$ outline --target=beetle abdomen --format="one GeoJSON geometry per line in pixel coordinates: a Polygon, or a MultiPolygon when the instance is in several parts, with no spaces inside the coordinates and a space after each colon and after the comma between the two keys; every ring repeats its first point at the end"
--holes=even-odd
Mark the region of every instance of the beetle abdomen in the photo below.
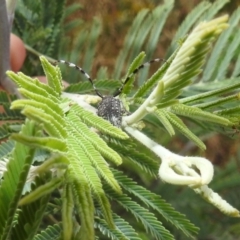
{"type": "Polygon", "coordinates": [[[115,98],[111,96],[105,96],[107,97],[103,97],[102,101],[99,103],[98,108],[98,116],[99,116],[110,122],[115,126],[120,128],[121,127],[122,117],[122,113],[121,104],[120,100],[115,98]]]}

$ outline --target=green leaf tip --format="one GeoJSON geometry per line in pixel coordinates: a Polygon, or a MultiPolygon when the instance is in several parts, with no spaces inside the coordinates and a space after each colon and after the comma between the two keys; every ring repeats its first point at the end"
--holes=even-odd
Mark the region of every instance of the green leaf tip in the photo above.
{"type": "Polygon", "coordinates": [[[60,70],[58,66],[55,66],[50,63],[44,56],[40,56],[40,60],[42,64],[42,66],[48,81],[48,85],[58,93],[58,95],[61,95],[63,88],[62,82],[62,78],[60,70]]]}
{"type": "Polygon", "coordinates": [[[55,152],[66,153],[68,149],[66,144],[63,140],[52,137],[36,137],[28,136],[21,134],[12,134],[11,137],[13,139],[16,141],[20,142],[31,147],[37,147],[49,150],[55,152]]]}
{"type": "Polygon", "coordinates": [[[15,82],[17,85],[17,86],[30,92],[38,94],[42,96],[43,97],[48,97],[57,102],[57,97],[58,99],[59,95],[56,91],[46,84],[39,81],[40,80],[36,78],[32,78],[26,75],[21,72],[15,73],[11,71],[7,71],[7,74],[11,80],[15,82]]]}
{"type": "Polygon", "coordinates": [[[50,193],[55,190],[55,189],[59,187],[59,186],[62,182],[63,179],[61,178],[56,178],[39,187],[27,195],[25,196],[20,200],[18,205],[20,206],[31,203],[31,202],[35,201],[41,197],[46,195],[50,193]]]}

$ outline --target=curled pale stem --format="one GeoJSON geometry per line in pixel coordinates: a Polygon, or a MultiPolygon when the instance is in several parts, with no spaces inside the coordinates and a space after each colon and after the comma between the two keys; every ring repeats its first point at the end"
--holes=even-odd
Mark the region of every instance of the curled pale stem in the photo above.
{"type": "Polygon", "coordinates": [[[161,162],[159,170],[159,176],[162,180],[175,185],[186,185],[190,187],[197,193],[203,197],[206,200],[212,204],[225,214],[234,217],[240,217],[240,213],[237,209],[233,207],[223,199],[216,193],[211,190],[207,185],[212,180],[214,171],[212,163],[208,160],[204,158],[200,157],[184,157],[173,153],[159,144],[150,139],[146,135],[139,131],[130,127],[125,127],[125,129],[131,136],[135,138],[161,158],[161,162]]]}
{"type": "Polygon", "coordinates": [[[214,171],[212,163],[208,160],[204,158],[200,157],[184,157],[173,153],[159,144],[150,139],[146,135],[139,131],[130,127],[125,127],[125,129],[128,133],[147,147],[152,151],[158,156],[159,156],[162,162],[159,169],[159,175],[162,180],[169,183],[179,185],[186,185],[191,187],[195,187],[200,186],[207,184],[212,180],[214,171]]]}

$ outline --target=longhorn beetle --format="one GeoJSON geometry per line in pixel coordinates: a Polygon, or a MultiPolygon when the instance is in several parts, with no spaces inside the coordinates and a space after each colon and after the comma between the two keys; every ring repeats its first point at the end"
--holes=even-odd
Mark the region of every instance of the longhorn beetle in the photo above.
{"type": "Polygon", "coordinates": [[[125,85],[131,78],[134,75],[141,69],[155,62],[164,61],[166,60],[160,58],[156,58],[141,65],[137,68],[128,76],[126,78],[121,87],[116,90],[112,96],[104,96],[99,92],[95,86],[93,81],[89,75],[80,67],[72,63],[68,62],[64,60],[59,60],[55,63],[62,63],[68,65],[68,66],[76,69],[82,73],[90,82],[92,85],[95,92],[102,100],[99,104],[97,114],[104,119],[107,120],[113,125],[119,128],[121,127],[123,113],[126,112],[121,101],[118,99],[114,97],[116,97],[121,94],[123,89],[125,85]]]}

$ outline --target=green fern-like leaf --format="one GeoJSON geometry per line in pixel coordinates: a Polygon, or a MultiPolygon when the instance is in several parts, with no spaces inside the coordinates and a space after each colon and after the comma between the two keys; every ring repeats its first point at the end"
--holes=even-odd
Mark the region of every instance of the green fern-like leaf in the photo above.
{"type": "Polygon", "coordinates": [[[19,204],[19,206],[25,205],[31,203],[44,196],[49,194],[59,187],[62,182],[62,179],[60,178],[55,178],[40,186],[34,190],[32,191],[21,199],[18,204],[19,204]]]}
{"type": "Polygon", "coordinates": [[[63,196],[62,201],[63,199],[62,208],[62,215],[63,233],[63,239],[69,239],[72,237],[73,233],[73,229],[74,223],[72,220],[73,213],[74,209],[74,201],[72,188],[70,184],[69,183],[65,183],[67,184],[64,184],[63,192],[63,196]]]}
{"type": "MultiPolygon", "coordinates": [[[[233,14],[229,20],[229,24],[230,24],[229,28],[225,31],[225,34],[221,35],[216,44],[208,61],[202,77],[203,81],[212,81],[216,79],[218,77],[224,78],[224,76],[217,75],[218,73],[222,73],[222,71],[226,71],[226,67],[228,66],[229,60],[230,58],[234,56],[231,52],[227,53],[224,51],[226,45],[228,48],[229,43],[229,39],[233,33],[234,32],[236,31],[236,27],[239,23],[240,19],[239,12],[240,14],[240,8],[238,8],[233,14]],[[223,61],[226,65],[225,66],[221,65],[224,69],[220,69],[220,65],[223,61]]],[[[234,45],[234,40],[233,43],[234,45]]]]}
{"type": "Polygon", "coordinates": [[[155,114],[160,121],[163,125],[170,135],[171,136],[173,136],[175,133],[174,129],[167,116],[166,115],[167,113],[166,112],[161,110],[157,110],[156,112],[155,110],[155,114]]]}
{"type": "Polygon", "coordinates": [[[43,55],[47,56],[51,56],[57,58],[60,46],[60,42],[58,39],[64,38],[62,36],[62,23],[64,15],[65,9],[65,0],[55,1],[51,3],[45,0],[41,1],[37,1],[33,2],[28,0],[21,0],[17,2],[14,23],[14,33],[21,37],[27,46],[28,50],[35,54],[29,54],[27,55],[23,69],[24,72],[32,76],[37,76],[42,74],[42,70],[38,61],[38,54],[36,54],[36,50],[43,55]]]}
{"type": "Polygon", "coordinates": [[[51,99],[56,102],[58,101],[58,95],[54,90],[53,88],[52,88],[48,85],[40,82],[37,78],[33,79],[27,76],[22,73],[14,74],[13,72],[9,71],[7,73],[10,78],[18,84],[18,86],[33,93],[38,93],[43,97],[45,97],[51,99]]]}
{"type": "MultiPolygon", "coordinates": [[[[17,240],[26,239],[30,239],[29,240],[33,239],[33,238],[37,231],[44,215],[46,210],[47,205],[49,201],[49,194],[42,194],[44,196],[36,201],[31,203],[26,206],[21,207],[21,211],[20,211],[17,224],[13,227],[12,236],[12,238],[17,240]],[[21,227],[23,226],[27,226],[25,228],[21,227]]],[[[34,188],[36,188],[44,183],[48,177],[45,174],[42,179],[38,178],[36,179],[34,188]]]]}
{"type": "Polygon", "coordinates": [[[200,148],[204,150],[206,147],[202,141],[192,132],[188,129],[181,119],[179,118],[174,114],[169,112],[165,112],[165,114],[169,121],[173,125],[181,132],[187,137],[193,141],[200,148]]]}
{"type": "Polygon", "coordinates": [[[130,92],[133,86],[134,76],[135,78],[134,73],[132,76],[132,74],[134,71],[135,70],[142,64],[144,57],[145,59],[146,54],[143,52],[141,52],[133,61],[130,66],[127,72],[126,77],[127,78],[129,77],[130,78],[126,84],[124,86],[122,93],[127,94],[130,92]]]}
{"type": "Polygon", "coordinates": [[[206,10],[201,19],[205,20],[209,20],[213,18],[229,1],[230,0],[218,0],[214,2],[213,2],[210,7],[206,10]]]}
{"type": "Polygon", "coordinates": [[[107,144],[93,132],[88,130],[86,126],[80,123],[80,128],[79,128],[78,124],[79,124],[77,116],[79,112],[79,109],[76,104],[72,108],[70,112],[71,113],[71,111],[74,111],[75,115],[71,114],[70,118],[71,118],[71,122],[75,123],[75,126],[78,126],[77,128],[79,129],[87,140],[91,142],[96,149],[105,157],[106,157],[111,160],[117,164],[121,164],[121,159],[117,153],[107,146],[107,144]]]}
{"type": "MultiPolygon", "coordinates": [[[[110,210],[110,206],[106,197],[103,191],[101,182],[99,177],[96,172],[91,163],[92,162],[99,161],[96,159],[95,161],[94,157],[96,157],[96,152],[91,153],[91,150],[95,149],[93,148],[92,147],[90,151],[89,150],[90,145],[88,144],[86,140],[82,142],[78,139],[76,138],[78,135],[74,129],[72,127],[68,126],[69,133],[70,132],[73,136],[68,136],[69,148],[70,152],[74,153],[73,157],[77,155],[78,159],[75,159],[71,158],[71,163],[75,166],[79,165],[78,169],[82,172],[79,173],[85,175],[85,180],[91,189],[94,193],[99,203],[103,210],[105,218],[109,225],[112,226],[112,222],[110,210]]],[[[73,171],[75,171],[74,168],[73,171]]]]}
{"type": "MultiPolygon", "coordinates": [[[[81,221],[81,226],[80,230],[78,234],[79,239],[88,240],[86,239],[93,240],[94,240],[94,236],[95,236],[93,227],[94,221],[94,215],[93,217],[94,210],[93,201],[90,190],[89,186],[85,185],[86,180],[83,182],[79,182],[79,180],[75,180],[72,182],[73,186],[73,193],[74,197],[76,200],[76,205],[81,221]]],[[[71,167],[70,170],[70,175],[73,175],[75,172],[71,167]]],[[[84,178],[82,177],[81,176],[80,180],[84,178]]],[[[75,179],[77,179],[76,176],[75,179]]],[[[74,166],[77,167],[79,166],[74,166]]]]}
{"type": "Polygon", "coordinates": [[[1,143],[0,148],[0,157],[1,159],[5,157],[10,154],[10,153],[13,149],[15,145],[15,142],[10,140],[9,141],[1,143]]]}
{"type": "MultiPolygon", "coordinates": [[[[20,143],[16,143],[16,145],[13,152],[6,171],[4,173],[3,177],[4,179],[1,184],[0,189],[0,206],[1,210],[0,221],[0,236],[4,239],[9,233],[12,227],[14,215],[16,211],[18,202],[21,196],[24,184],[26,180],[29,169],[33,159],[34,150],[20,143]]],[[[26,122],[22,129],[22,134],[25,134],[29,136],[36,134],[35,125],[33,122],[27,121],[26,122]]]]}
{"type": "MultiPolygon", "coordinates": [[[[120,78],[120,74],[123,70],[125,64],[129,65],[131,60],[136,56],[137,56],[145,44],[148,51],[148,57],[152,57],[152,55],[156,49],[158,40],[167,17],[173,6],[173,1],[170,1],[158,6],[151,13],[149,10],[145,9],[139,12],[134,21],[125,38],[124,42],[124,46],[117,59],[116,64],[115,70],[113,74],[114,78],[118,79],[120,78]],[[133,41],[133,39],[137,40],[137,43],[133,41]]],[[[146,78],[148,71],[148,67],[142,70],[140,77],[139,75],[139,81],[141,85],[146,78]]]]}
{"type": "Polygon", "coordinates": [[[160,68],[138,89],[134,96],[134,98],[138,98],[143,96],[147,94],[150,90],[163,76],[167,70],[169,66],[175,57],[179,49],[180,48],[178,48],[167,61],[168,62],[165,62],[161,68],[160,68]]]}
{"type": "Polygon", "coordinates": [[[170,108],[172,113],[195,118],[201,120],[203,120],[216,123],[218,124],[227,125],[229,124],[229,121],[227,119],[223,118],[220,117],[215,114],[210,113],[202,110],[195,107],[192,107],[180,104],[176,104],[170,108]]]}
{"type": "Polygon", "coordinates": [[[113,140],[109,142],[109,146],[119,153],[120,153],[124,161],[133,166],[134,170],[135,169],[139,168],[140,169],[146,173],[151,175],[152,176],[156,176],[159,167],[159,163],[155,160],[154,156],[146,149],[146,153],[144,153],[142,145],[134,144],[133,140],[124,142],[118,141],[113,141],[113,140]],[[138,148],[142,150],[142,152],[139,152],[138,148]],[[130,145],[131,146],[131,150],[129,150],[130,145]]]}
{"type": "MultiPolygon", "coordinates": [[[[121,82],[120,81],[112,80],[102,80],[100,79],[94,82],[94,83],[96,87],[99,91],[113,91],[117,89],[117,88],[121,86],[121,82]]],[[[92,84],[88,81],[78,83],[69,85],[65,90],[65,92],[74,93],[81,93],[92,92],[93,90],[92,84]]]]}
{"type": "Polygon", "coordinates": [[[77,138],[76,142],[78,142],[79,146],[81,146],[85,148],[85,152],[89,159],[92,164],[100,174],[117,192],[121,192],[120,188],[118,184],[114,178],[112,173],[109,169],[105,160],[101,157],[100,153],[104,156],[106,156],[111,159],[118,164],[121,163],[121,159],[118,154],[106,145],[106,143],[99,138],[92,132],[83,124],[80,124],[80,128],[79,129],[79,124],[77,121],[76,115],[69,113],[68,115],[68,116],[71,122],[74,126],[74,131],[77,138]]]}
{"type": "Polygon", "coordinates": [[[169,46],[168,56],[172,51],[173,53],[173,49],[175,49],[174,45],[176,44],[179,39],[187,34],[192,27],[197,22],[207,9],[209,9],[211,5],[210,3],[206,1],[202,1],[190,12],[182,23],[179,27],[173,39],[170,48],[169,46]]]}
{"type": "Polygon", "coordinates": [[[140,200],[146,205],[151,207],[154,210],[161,214],[167,221],[171,222],[174,226],[182,231],[189,237],[193,234],[197,234],[198,228],[196,227],[186,219],[186,217],[179,213],[175,210],[159,196],[140,186],[135,182],[131,179],[125,176],[122,172],[115,170],[113,170],[114,174],[116,178],[124,189],[135,196],[140,200]]]}
{"type": "Polygon", "coordinates": [[[133,201],[132,200],[132,199],[125,194],[119,195],[115,193],[110,189],[108,187],[104,186],[104,188],[109,197],[110,198],[114,200],[120,205],[132,214],[138,220],[142,223],[147,232],[149,232],[154,238],[159,239],[174,239],[172,235],[170,234],[168,230],[165,229],[162,225],[156,218],[153,213],[150,212],[145,208],[141,206],[137,203],[133,201]]]}
{"type": "Polygon", "coordinates": [[[16,131],[20,129],[20,123],[18,122],[14,123],[10,123],[12,124],[7,123],[2,125],[0,128],[0,139],[3,140],[4,140],[9,137],[12,132],[16,132],[16,131]],[[17,130],[16,129],[17,127],[17,130]]]}
{"type": "Polygon", "coordinates": [[[133,51],[134,51],[136,47],[134,49],[132,48],[136,45],[134,43],[134,39],[138,39],[138,46],[143,44],[144,41],[146,36],[149,31],[151,26],[146,24],[149,24],[149,16],[147,17],[148,13],[149,15],[149,10],[145,9],[141,10],[143,11],[140,11],[134,20],[133,23],[128,31],[128,33],[125,38],[124,42],[124,46],[122,51],[120,51],[119,55],[116,62],[116,68],[113,75],[115,79],[120,79],[120,74],[124,66],[124,64],[129,64],[129,60],[127,61],[128,55],[129,57],[129,52],[131,52],[132,56],[136,56],[140,51],[137,51],[135,55],[133,55],[133,51]],[[139,30],[144,22],[146,22],[145,24],[145,28],[141,28],[146,32],[141,36],[139,30]],[[137,38],[138,34],[142,37],[137,38]]]}
{"type": "Polygon", "coordinates": [[[58,240],[62,230],[60,225],[58,224],[56,224],[52,226],[48,226],[45,230],[41,231],[41,233],[36,235],[33,239],[34,240],[45,240],[49,239],[54,240],[58,240]]]}
{"type": "Polygon", "coordinates": [[[11,137],[13,139],[29,146],[33,147],[37,147],[46,149],[52,151],[62,153],[66,152],[68,149],[66,144],[67,143],[62,140],[57,139],[59,138],[47,137],[43,138],[39,137],[30,137],[23,134],[12,134],[11,137]]]}
{"type": "Polygon", "coordinates": [[[126,221],[116,214],[113,214],[113,219],[117,229],[109,229],[104,219],[97,218],[95,222],[95,226],[101,231],[103,235],[112,237],[111,238],[111,239],[115,239],[132,240],[138,240],[142,239],[138,237],[138,235],[131,226],[126,221]]]}

